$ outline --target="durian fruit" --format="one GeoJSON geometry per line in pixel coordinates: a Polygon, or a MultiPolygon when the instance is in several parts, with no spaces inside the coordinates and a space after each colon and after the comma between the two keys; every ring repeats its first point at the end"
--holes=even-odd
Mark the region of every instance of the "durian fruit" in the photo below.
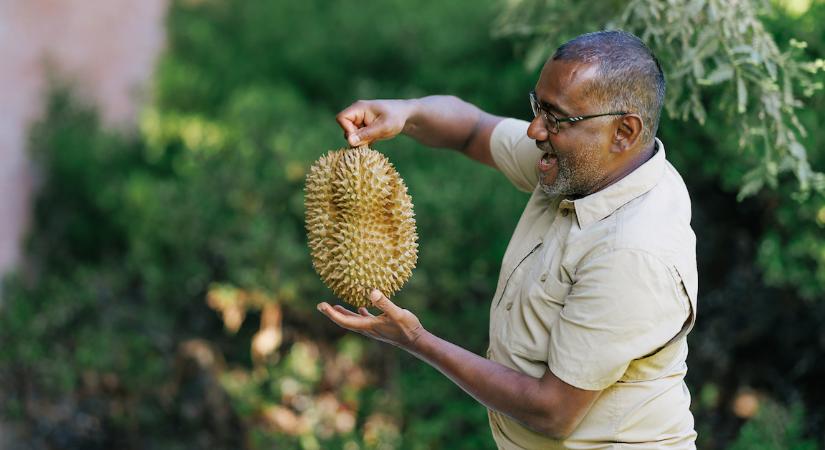
{"type": "Polygon", "coordinates": [[[408,280],[417,261],[417,234],[411,198],[401,177],[384,155],[365,146],[331,151],[315,162],[308,172],[305,189],[306,226],[313,265],[323,281],[339,298],[356,307],[370,305],[369,294],[374,287],[390,298],[408,280]]]}

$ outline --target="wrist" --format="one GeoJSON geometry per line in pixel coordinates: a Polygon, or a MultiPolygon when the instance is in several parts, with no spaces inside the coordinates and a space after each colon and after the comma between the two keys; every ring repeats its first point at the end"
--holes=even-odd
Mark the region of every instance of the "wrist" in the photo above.
{"type": "Polygon", "coordinates": [[[422,99],[418,98],[410,99],[401,100],[405,108],[405,118],[402,133],[409,135],[414,130],[419,126],[418,120],[419,118],[419,113],[421,109],[422,99]]]}
{"type": "Polygon", "coordinates": [[[422,327],[415,334],[407,346],[406,350],[412,354],[421,356],[428,352],[426,351],[432,347],[432,342],[436,335],[434,335],[422,327]]]}

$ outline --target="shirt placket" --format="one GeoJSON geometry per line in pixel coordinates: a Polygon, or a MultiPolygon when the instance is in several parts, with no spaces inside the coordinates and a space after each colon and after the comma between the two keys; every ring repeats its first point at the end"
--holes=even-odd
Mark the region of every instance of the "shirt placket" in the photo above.
{"type": "MultiPolygon", "coordinates": [[[[543,237],[539,237],[533,241],[532,245],[529,246],[529,251],[519,259],[519,261],[507,277],[503,288],[496,302],[496,310],[500,305],[501,301],[505,296],[511,280],[515,274],[523,269],[523,263],[541,247],[543,243],[543,237]]],[[[509,310],[512,305],[512,302],[508,302],[507,309],[509,310]]]]}
{"type": "MultiPolygon", "coordinates": [[[[502,329],[506,324],[509,319],[509,312],[512,308],[515,300],[508,297],[508,301],[502,305],[502,300],[507,296],[517,295],[519,291],[513,284],[516,280],[521,278],[521,271],[525,271],[525,261],[538,252],[547,241],[546,240],[558,225],[561,210],[557,210],[544,231],[538,236],[533,238],[528,246],[523,247],[520,257],[514,258],[517,262],[510,270],[498,295],[494,300],[491,312],[491,341],[499,339],[502,333],[502,329]]],[[[488,346],[487,357],[490,358],[492,349],[492,341],[490,346],[488,346]]],[[[564,211],[563,217],[568,217],[569,211],[564,211]]],[[[535,236],[535,232],[531,233],[535,236]]]]}

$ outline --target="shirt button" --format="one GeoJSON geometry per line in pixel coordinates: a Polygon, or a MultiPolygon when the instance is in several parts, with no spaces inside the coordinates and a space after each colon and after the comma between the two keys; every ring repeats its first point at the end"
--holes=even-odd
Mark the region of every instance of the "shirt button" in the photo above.
{"type": "Polygon", "coordinates": [[[506,305],[506,309],[509,310],[510,310],[513,304],[514,303],[510,302],[506,305]]]}
{"type": "Polygon", "coordinates": [[[540,276],[540,281],[542,282],[546,281],[547,277],[547,274],[542,274],[541,278],[540,276]]]}

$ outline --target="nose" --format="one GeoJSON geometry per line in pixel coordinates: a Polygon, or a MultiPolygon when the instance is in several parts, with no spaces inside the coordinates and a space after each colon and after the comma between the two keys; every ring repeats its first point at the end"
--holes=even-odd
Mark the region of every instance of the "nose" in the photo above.
{"type": "Polygon", "coordinates": [[[527,135],[538,142],[545,141],[549,138],[549,133],[543,121],[540,116],[534,118],[530,123],[527,130],[527,135]]]}

